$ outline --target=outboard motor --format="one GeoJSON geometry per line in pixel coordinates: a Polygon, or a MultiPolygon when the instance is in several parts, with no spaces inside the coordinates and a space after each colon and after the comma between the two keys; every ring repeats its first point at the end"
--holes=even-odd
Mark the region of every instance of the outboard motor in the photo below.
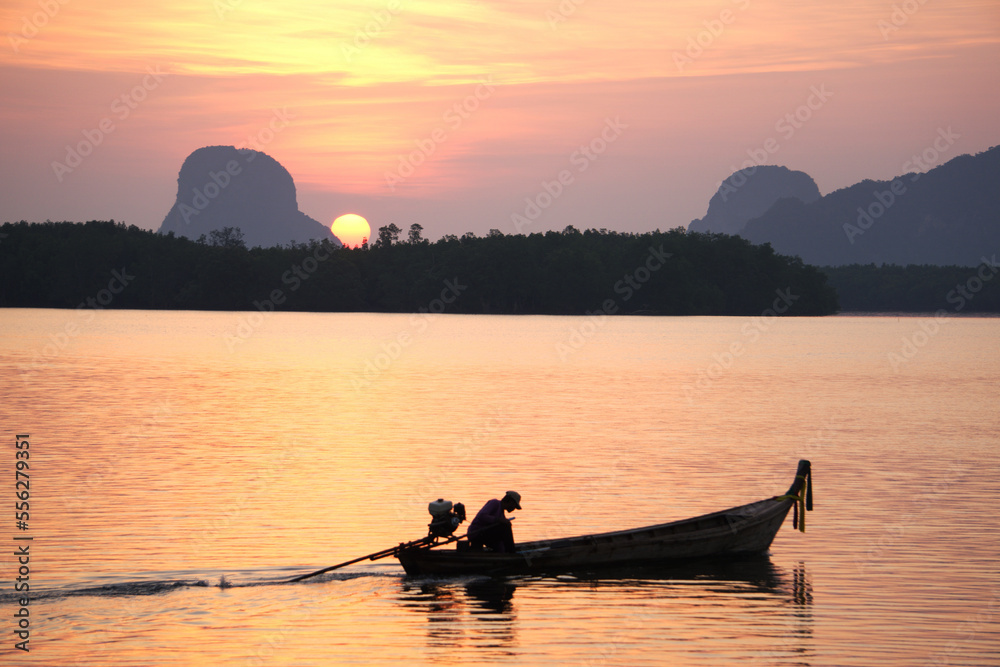
{"type": "Polygon", "coordinates": [[[465,508],[462,503],[454,503],[441,499],[429,503],[428,509],[433,521],[429,525],[429,535],[435,537],[450,537],[456,529],[466,518],[465,508]]]}

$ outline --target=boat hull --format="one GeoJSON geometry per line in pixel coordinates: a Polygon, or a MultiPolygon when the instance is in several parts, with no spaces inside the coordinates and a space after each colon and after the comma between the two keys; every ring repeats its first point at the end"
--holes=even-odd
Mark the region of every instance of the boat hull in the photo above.
{"type": "Polygon", "coordinates": [[[628,530],[550,540],[520,543],[515,554],[437,549],[404,549],[395,555],[409,575],[514,574],[552,573],[620,566],[668,564],[675,561],[756,554],[767,551],[795,501],[792,497],[800,492],[809,473],[809,461],[801,461],[793,484],[786,495],[772,498],[689,519],[628,530]]]}

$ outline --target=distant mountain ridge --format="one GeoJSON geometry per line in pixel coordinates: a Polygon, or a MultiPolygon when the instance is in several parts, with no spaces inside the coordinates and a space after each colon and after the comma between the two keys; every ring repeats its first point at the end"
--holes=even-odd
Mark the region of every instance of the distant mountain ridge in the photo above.
{"type": "Polygon", "coordinates": [[[820,198],[821,194],[813,179],[804,172],[791,170],[783,166],[761,165],[735,172],[724,180],[711,200],[705,217],[691,222],[688,231],[736,234],[742,230],[748,221],[765,213],[777,201],[784,198],[791,198],[810,203],[820,198]]]}
{"type": "Polygon", "coordinates": [[[192,239],[226,227],[239,227],[244,234],[244,240],[248,246],[270,247],[294,242],[305,242],[315,239],[328,239],[339,243],[328,227],[311,218],[298,210],[295,185],[290,173],[273,158],[263,152],[226,146],[210,146],[196,149],[185,159],[178,176],[178,191],[176,200],[158,231],[164,234],[169,232],[192,239]]]}
{"type": "Polygon", "coordinates": [[[754,243],[770,243],[778,253],[799,256],[805,263],[823,266],[854,264],[927,264],[973,266],[1000,250],[1000,145],[974,155],[962,155],[924,173],[907,173],[888,181],[866,180],[828,194],[812,202],[774,196],[772,205],[763,213],[749,220],[736,233],[754,243]]]}

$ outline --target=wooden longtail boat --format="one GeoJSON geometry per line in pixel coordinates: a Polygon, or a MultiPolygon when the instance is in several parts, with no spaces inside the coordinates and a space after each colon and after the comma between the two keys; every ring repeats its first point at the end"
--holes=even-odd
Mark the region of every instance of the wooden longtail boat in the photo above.
{"type": "Polygon", "coordinates": [[[457,549],[437,549],[425,546],[399,549],[394,553],[408,575],[511,574],[542,574],[639,565],[658,565],[709,558],[743,556],[767,551],[790,510],[795,507],[795,527],[804,530],[805,511],[812,509],[811,468],[809,460],[800,460],[793,484],[785,494],[717,512],[683,520],[627,530],[549,540],[518,543],[516,553],[499,553],[487,551],[471,551],[459,540],[457,549]]]}

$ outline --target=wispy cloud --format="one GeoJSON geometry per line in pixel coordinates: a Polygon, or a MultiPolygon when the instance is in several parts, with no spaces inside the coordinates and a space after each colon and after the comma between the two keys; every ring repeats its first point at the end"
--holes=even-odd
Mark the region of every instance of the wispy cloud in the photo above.
{"type": "MultiPolygon", "coordinates": [[[[228,9],[222,14],[207,0],[177,0],[151,5],[113,0],[83,4],[68,3],[15,52],[6,50],[2,61],[30,67],[104,71],[138,71],[153,61],[168,63],[174,72],[211,76],[270,73],[283,75],[328,73],[342,76],[345,83],[368,85],[395,81],[460,82],[488,72],[508,83],[677,76],[670,56],[707,31],[711,41],[688,74],[820,69],[875,59],[892,60],[972,43],[998,43],[997,22],[1000,10],[991,0],[925,4],[888,40],[879,32],[879,21],[892,21],[893,4],[869,0],[849,0],[833,5],[791,3],[774,0],[730,0],[711,3],[633,1],[624,3],[583,2],[553,30],[546,14],[559,11],[559,2],[484,3],[413,0],[329,3],[307,0],[277,4],[253,0],[216,0],[228,9]],[[344,46],[358,46],[359,35],[364,48],[355,60],[344,58],[344,46]]],[[[16,37],[24,19],[38,9],[34,3],[18,2],[0,8],[0,24],[16,37]]]]}

